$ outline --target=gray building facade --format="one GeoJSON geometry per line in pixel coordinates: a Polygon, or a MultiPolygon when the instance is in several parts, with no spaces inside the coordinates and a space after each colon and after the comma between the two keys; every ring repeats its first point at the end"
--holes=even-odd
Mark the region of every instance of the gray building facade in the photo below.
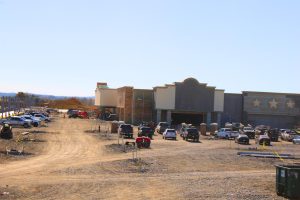
{"type": "Polygon", "coordinates": [[[227,122],[241,122],[244,124],[250,124],[254,126],[261,125],[268,125],[274,128],[292,128],[300,125],[300,94],[273,93],[267,92],[258,92],[246,91],[239,94],[231,94],[225,93],[224,98],[224,111],[222,114],[222,126],[227,122]]]}
{"type": "Polygon", "coordinates": [[[272,93],[262,92],[251,92],[245,91],[247,92],[243,92],[243,112],[244,110],[243,117],[244,115],[243,121],[252,124],[258,125],[262,124],[269,125],[272,127],[281,128],[290,128],[298,124],[298,121],[300,114],[299,100],[300,96],[299,94],[272,93]]]}
{"type": "Polygon", "coordinates": [[[224,95],[224,111],[222,114],[222,121],[221,125],[223,126],[226,122],[242,122],[243,120],[243,96],[242,94],[238,94],[226,93],[224,95]]]}

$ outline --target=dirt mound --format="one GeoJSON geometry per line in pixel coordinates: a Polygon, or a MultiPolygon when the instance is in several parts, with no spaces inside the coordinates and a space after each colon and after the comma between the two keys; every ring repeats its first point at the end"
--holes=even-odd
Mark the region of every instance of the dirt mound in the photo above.
{"type": "Polygon", "coordinates": [[[94,110],[95,108],[94,106],[90,106],[82,103],[79,99],[75,98],[66,98],[68,99],[54,100],[53,100],[48,103],[48,107],[60,109],[70,109],[87,110],[94,110]]]}

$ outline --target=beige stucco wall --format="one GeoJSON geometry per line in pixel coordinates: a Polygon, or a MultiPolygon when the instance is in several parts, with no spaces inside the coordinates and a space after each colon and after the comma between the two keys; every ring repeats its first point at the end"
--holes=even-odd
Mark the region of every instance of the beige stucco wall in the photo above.
{"type": "Polygon", "coordinates": [[[214,101],[214,111],[217,112],[223,112],[224,110],[224,90],[215,90],[214,101]]]}
{"type": "Polygon", "coordinates": [[[99,89],[96,89],[95,92],[95,106],[100,106],[100,93],[99,89]]]}
{"type": "Polygon", "coordinates": [[[117,90],[115,89],[96,89],[95,94],[95,105],[98,106],[109,106],[116,107],[117,105],[117,90]]]}
{"type": "Polygon", "coordinates": [[[154,92],[155,104],[155,109],[170,110],[176,109],[175,108],[175,94],[176,90],[175,86],[166,86],[168,87],[160,88],[156,88],[156,91],[154,92]]]}

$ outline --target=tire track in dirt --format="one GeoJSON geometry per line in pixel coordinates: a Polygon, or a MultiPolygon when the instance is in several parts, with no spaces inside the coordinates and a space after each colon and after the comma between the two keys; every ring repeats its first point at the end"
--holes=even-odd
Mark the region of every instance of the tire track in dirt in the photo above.
{"type": "Polygon", "coordinates": [[[84,125],[78,128],[74,125],[75,121],[67,119],[67,120],[55,122],[58,125],[54,124],[52,126],[57,126],[61,129],[59,134],[55,134],[49,135],[49,139],[44,148],[45,152],[41,155],[23,160],[20,160],[5,164],[0,166],[0,179],[2,180],[6,179],[7,180],[13,177],[22,177],[25,173],[27,177],[29,174],[33,174],[41,172],[45,173],[53,170],[56,168],[69,166],[76,165],[80,165],[101,160],[102,153],[101,148],[100,142],[95,140],[93,137],[85,134],[83,134],[83,130],[79,129],[84,127],[84,125]]]}

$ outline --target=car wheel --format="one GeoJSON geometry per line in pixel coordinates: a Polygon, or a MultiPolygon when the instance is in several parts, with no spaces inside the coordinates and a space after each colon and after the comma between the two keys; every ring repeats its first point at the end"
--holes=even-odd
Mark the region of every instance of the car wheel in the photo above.
{"type": "Polygon", "coordinates": [[[144,148],[149,148],[150,147],[150,143],[145,143],[144,146],[144,148]]]}
{"type": "Polygon", "coordinates": [[[23,125],[25,129],[26,128],[29,128],[29,125],[27,123],[23,125]]]}
{"type": "Polygon", "coordinates": [[[36,121],[33,125],[34,127],[38,127],[38,123],[36,121]]]}

